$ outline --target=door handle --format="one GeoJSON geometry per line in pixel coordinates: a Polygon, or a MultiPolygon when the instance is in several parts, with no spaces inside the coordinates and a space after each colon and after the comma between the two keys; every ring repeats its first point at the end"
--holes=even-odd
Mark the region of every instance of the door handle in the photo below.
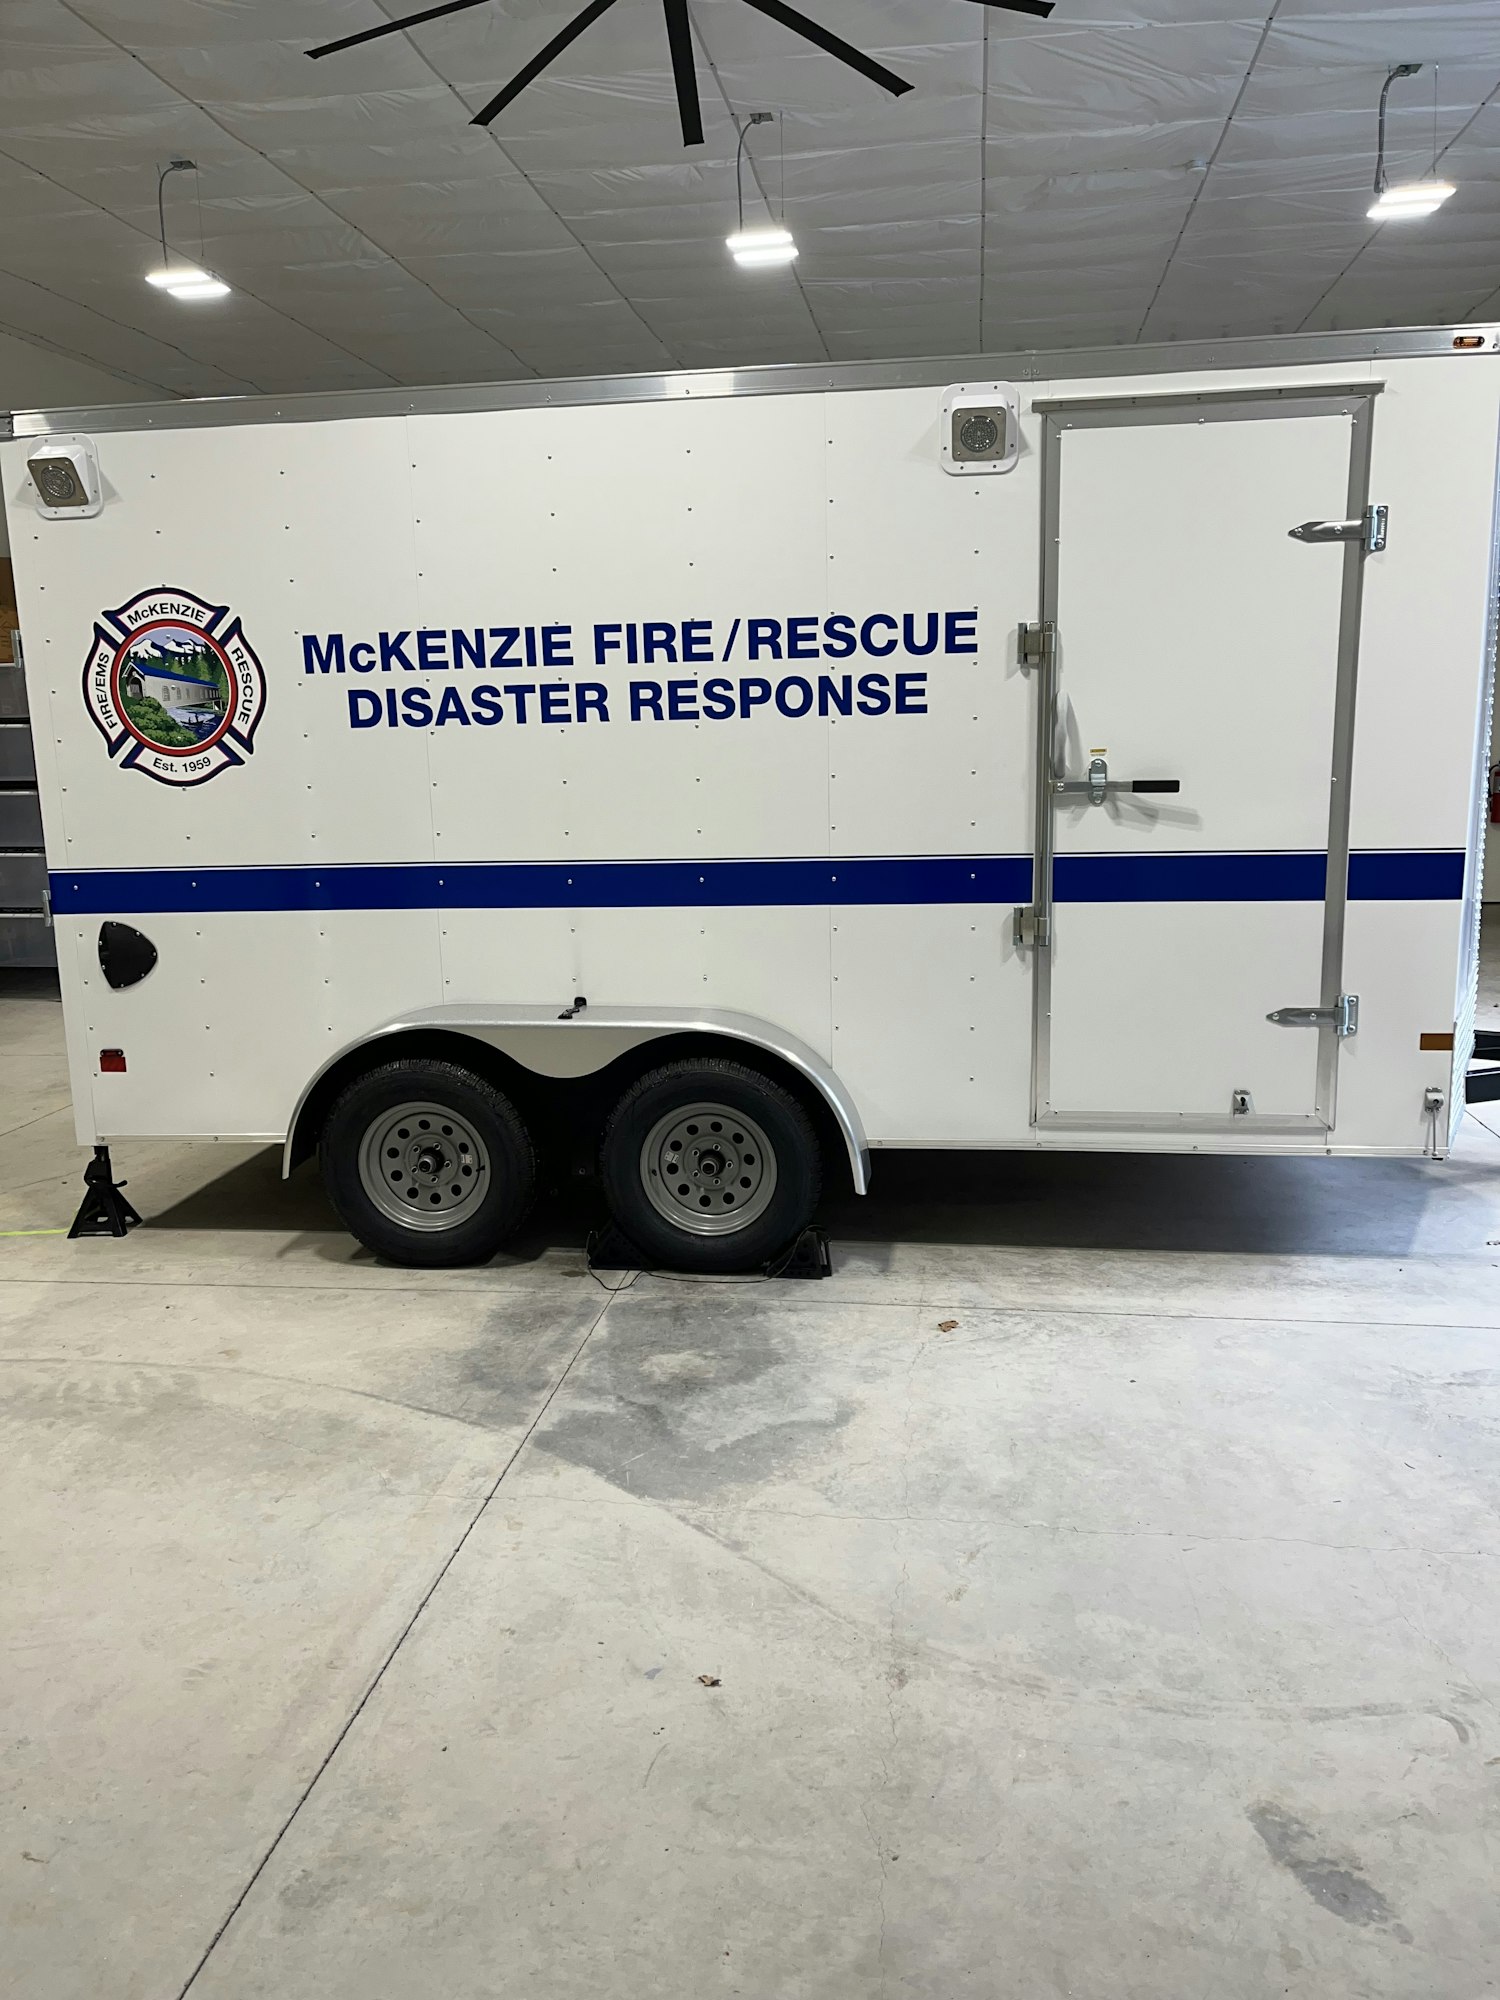
{"type": "Polygon", "coordinates": [[[1112,780],[1108,777],[1107,763],[1101,756],[1091,760],[1087,778],[1074,780],[1054,778],[1051,791],[1058,795],[1086,795],[1090,804],[1102,805],[1110,794],[1139,793],[1174,794],[1181,791],[1180,781],[1173,779],[1154,779],[1112,780]]]}

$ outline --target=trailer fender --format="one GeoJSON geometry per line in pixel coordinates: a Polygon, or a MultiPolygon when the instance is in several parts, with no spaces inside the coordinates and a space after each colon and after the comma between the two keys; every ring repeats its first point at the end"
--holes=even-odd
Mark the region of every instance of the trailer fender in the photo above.
{"type": "Polygon", "coordinates": [[[743,1042],[766,1052],[806,1079],[825,1102],[843,1136],[855,1192],[867,1193],[869,1180],[869,1147],[857,1105],[838,1076],[811,1047],[784,1029],[751,1015],[717,1009],[594,1007],[584,1004],[563,1008],[555,1001],[541,1006],[448,1004],[404,1013],[345,1044],[306,1082],[288,1124],[283,1153],[284,1178],[310,1148],[301,1144],[303,1118],[324,1077],[358,1051],[403,1035],[440,1032],[465,1036],[499,1050],[521,1066],[542,1077],[575,1078],[592,1074],[635,1048],[661,1038],[697,1034],[743,1042]]]}

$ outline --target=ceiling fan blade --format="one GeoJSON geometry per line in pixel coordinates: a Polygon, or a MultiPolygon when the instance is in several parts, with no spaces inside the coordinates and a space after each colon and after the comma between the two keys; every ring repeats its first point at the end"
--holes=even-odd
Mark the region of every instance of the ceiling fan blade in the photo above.
{"type": "Polygon", "coordinates": [[[703,144],[704,136],[690,25],[686,0],[663,0],[667,31],[684,146],[703,144]]]}
{"type": "Polygon", "coordinates": [[[589,4],[529,62],[488,102],[470,120],[475,125],[486,126],[536,78],[579,35],[614,4],[616,0],[589,0],[589,4]]]}
{"type": "Polygon", "coordinates": [[[866,55],[838,36],[780,0],[747,0],[752,7],[836,57],[893,95],[903,95],[913,88],[912,84],[866,55]]]}
{"type": "Polygon", "coordinates": [[[1054,0],[978,0],[979,4],[1001,7],[1006,10],[1041,18],[1047,18],[1054,10],[1054,0]]]}
{"type": "Polygon", "coordinates": [[[444,0],[444,4],[434,6],[399,20],[386,22],[378,26],[339,39],[306,52],[314,60],[404,30],[421,23],[483,4],[486,0],[444,0]]]}

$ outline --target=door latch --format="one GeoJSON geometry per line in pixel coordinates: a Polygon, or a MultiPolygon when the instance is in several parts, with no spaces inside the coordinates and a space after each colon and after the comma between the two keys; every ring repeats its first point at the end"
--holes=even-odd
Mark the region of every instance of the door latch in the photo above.
{"type": "Polygon", "coordinates": [[[1357,1034],[1359,1015],[1359,997],[1353,994],[1341,994],[1332,1008],[1310,1008],[1284,1007],[1268,1014],[1265,1018],[1271,1023],[1284,1026],[1319,1028],[1330,1025],[1339,1039],[1349,1038],[1357,1034]]]}
{"type": "Polygon", "coordinates": [[[1051,789],[1055,795],[1084,794],[1091,805],[1103,805],[1110,794],[1135,793],[1178,793],[1181,789],[1179,780],[1164,779],[1110,780],[1106,761],[1102,756],[1095,756],[1089,764],[1087,778],[1075,780],[1053,778],[1051,789]]]}
{"type": "Polygon", "coordinates": [[[1381,552],[1387,544],[1388,506],[1371,503],[1361,516],[1345,520],[1313,520],[1302,523],[1288,531],[1290,538],[1309,543],[1323,543],[1337,541],[1359,541],[1367,553],[1381,552]]]}
{"type": "Polygon", "coordinates": [[[1033,905],[1014,908],[1012,933],[1014,946],[1018,949],[1045,947],[1049,940],[1048,920],[1045,914],[1033,905]]]}

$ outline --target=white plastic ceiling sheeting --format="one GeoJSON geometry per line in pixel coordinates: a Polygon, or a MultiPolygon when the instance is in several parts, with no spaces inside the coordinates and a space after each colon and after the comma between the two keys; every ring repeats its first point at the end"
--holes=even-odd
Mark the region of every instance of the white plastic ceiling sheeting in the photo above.
{"type": "MultiPolygon", "coordinates": [[[[836,360],[1500,317],[1500,0],[1259,0],[1062,0],[1045,22],[958,0],[801,0],[804,10],[913,81],[897,100],[737,0],[691,0],[708,143],[682,149],[659,0],[620,0],[485,132],[467,118],[570,17],[580,0],[502,0],[312,64],[305,49],[411,10],[396,0],[5,0],[0,9],[0,326],[171,393],[278,391],[808,360],[836,360]],[[1395,61],[1437,64],[1436,140],[1441,170],[1460,192],[1436,217],[1378,230],[1366,220],[1379,84],[1395,61]],[[734,117],[763,107],[782,117],[752,134],[746,205],[757,220],[783,201],[802,254],[791,271],[740,271],[722,247],[735,218],[734,117]],[[212,305],[172,301],[142,283],[156,252],[156,166],[176,154],[199,164],[166,184],[172,245],[225,277],[234,294],[212,305]]],[[[1431,68],[1391,91],[1395,177],[1427,171],[1434,146],[1431,68]]]]}

